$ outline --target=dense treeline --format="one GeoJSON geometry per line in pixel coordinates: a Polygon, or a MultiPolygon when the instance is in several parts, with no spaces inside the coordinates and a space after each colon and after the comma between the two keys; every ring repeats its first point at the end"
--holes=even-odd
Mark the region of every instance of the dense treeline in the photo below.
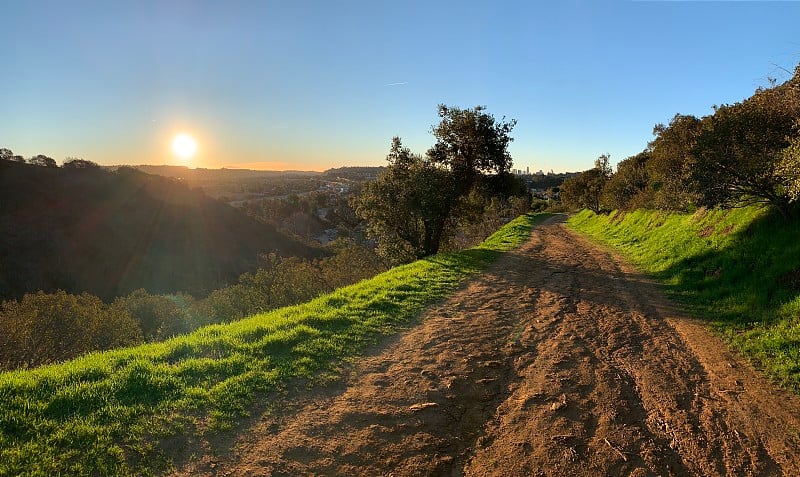
{"type": "Polygon", "coordinates": [[[386,269],[382,260],[373,252],[353,243],[340,241],[331,246],[334,255],[319,259],[283,258],[271,253],[257,271],[242,274],[237,283],[214,291],[205,298],[198,300],[185,293],[155,295],[140,289],[107,304],[95,296],[85,293],[77,295],[59,291],[55,293],[28,293],[18,300],[9,300],[0,304],[0,370],[35,366],[73,358],[88,352],[138,344],[148,341],[158,341],[213,323],[227,322],[257,313],[306,301],[322,293],[369,278],[386,269]]]}
{"type": "Polygon", "coordinates": [[[699,118],[694,116],[677,114],[668,125],[659,124],[654,129],[654,139],[643,152],[619,162],[615,174],[610,169],[607,156],[601,156],[593,168],[564,183],[561,190],[561,199],[571,207],[591,209],[596,212],[618,209],[646,208],[685,211],[700,207],[732,207],[758,203],[768,204],[776,209],[785,217],[792,215],[800,195],[800,64],[791,79],[783,84],[757,90],[751,97],[731,105],[715,106],[713,114],[699,118]]]}

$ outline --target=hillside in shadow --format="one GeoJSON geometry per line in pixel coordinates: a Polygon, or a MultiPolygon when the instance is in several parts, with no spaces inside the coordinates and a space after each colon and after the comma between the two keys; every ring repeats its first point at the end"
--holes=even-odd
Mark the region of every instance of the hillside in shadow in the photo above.
{"type": "Polygon", "coordinates": [[[202,295],[236,280],[240,274],[257,269],[259,254],[274,252],[282,256],[313,257],[322,253],[277,232],[274,227],[257,222],[235,209],[173,179],[150,175],[125,167],[112,172],[98,168],[74,169],[41,167],[8,161],[0,161],[0,299],[16,298],[27,292],[64,290],[72,293],[89,292],[107,300],[139,288],[155,293],[187,292],[194,295],[202,295]]]}

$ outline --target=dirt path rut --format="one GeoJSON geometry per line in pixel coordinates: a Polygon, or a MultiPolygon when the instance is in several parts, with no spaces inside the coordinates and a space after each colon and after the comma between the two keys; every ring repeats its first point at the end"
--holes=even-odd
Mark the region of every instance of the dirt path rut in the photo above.
{"type": "Polygon", "coordinates": [[[291,402],[283,412],[264,418],[244,435],[233,452],[201,460],[182,472],[194,475],[390,475],[397,476],[438,475],[566,476],[629,475],[633,476],[800,475],[800,398],[775,389],[696,322],[679,316],[658,290],[619,258],[572,233],[555,219],[535,229],[526,245],[506,255],[444,303],[427,311],[423,321],[379,352],[360,361],[347,379],[315,396],[291,402]]]}

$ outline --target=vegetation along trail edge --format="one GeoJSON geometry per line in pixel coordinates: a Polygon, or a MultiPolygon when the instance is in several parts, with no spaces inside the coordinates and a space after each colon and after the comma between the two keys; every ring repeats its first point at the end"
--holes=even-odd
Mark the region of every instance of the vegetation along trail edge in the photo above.
{"type": "Polygon", "coordinates": [[[449,299],[427,310],[420,324],[355,365],[345,380],[266,416],[242,436],[232,452],[211,452],[178,473],[189,475],[634,475],[800,475],[800,399],[769,384],[698,323],[679,314],[656,287],[620,258],[563,227],[563,217],[555,216],[533,230],[529,242],[499,259],[484,274],[466,284],[449,299]]]}

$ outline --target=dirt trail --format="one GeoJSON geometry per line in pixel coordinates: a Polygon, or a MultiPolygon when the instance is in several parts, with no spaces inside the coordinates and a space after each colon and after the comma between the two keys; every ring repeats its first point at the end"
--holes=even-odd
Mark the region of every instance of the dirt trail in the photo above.
{"type": "Polygon", "coordinates": [[[292,402],[281,414],[265,417],[244,435],[233,452],[203,459],[182,472],[194,475],[340,475],[397,476],[438,475],[567,476],[629,475],[633,476],[800,475],[800,399],[771,386],[698,323],[679,316],[656,287],[615,256],[572,233],[555,219],[535,229],[528,244],[504,256],[486,273],[469,283],[447,301],[427,311],[423,321],[375,354],[360,361],[347,379],[315,396],[292,402]]]}

